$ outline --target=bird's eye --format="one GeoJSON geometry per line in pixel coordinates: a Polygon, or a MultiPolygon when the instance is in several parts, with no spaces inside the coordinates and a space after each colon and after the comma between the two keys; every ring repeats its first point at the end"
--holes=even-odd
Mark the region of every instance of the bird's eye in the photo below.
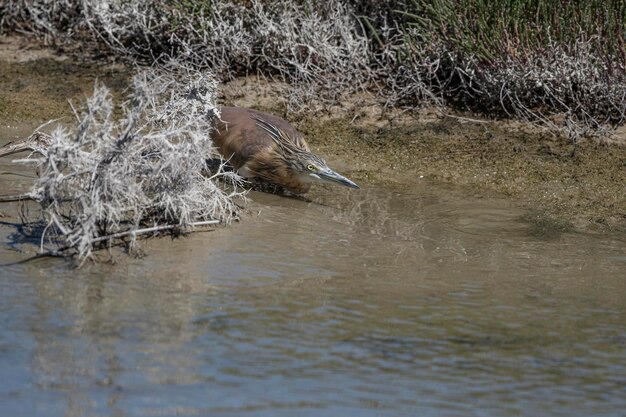
{"type": "Polygon", "coordinates": [[[316,169],[314,165],[309,164],[307,167],[307,169],[311,171],[315,171],[316,169]]]}

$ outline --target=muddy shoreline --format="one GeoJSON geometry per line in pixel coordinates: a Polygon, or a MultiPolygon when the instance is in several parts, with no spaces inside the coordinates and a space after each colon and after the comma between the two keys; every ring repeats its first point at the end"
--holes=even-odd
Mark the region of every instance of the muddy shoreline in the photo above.
{"type": "MultiPolygon", "coordinates": [[[[410,188],[419,183],[431,181],[452,184],[467,188],[475,195],[505,195],[533,213],[527,220],[547,229],[597,231],[626,230],[626,146],[607,141],[583,140],[575,147],[566,140],[518,122],[477,120],[473,115],[444,115],[441,110],[432,109],[412,114],[382,111],[371,97],[351,97],[333,109],[318,109],[313,117],[288,116],[306,136],[312,148],[332,162],[338,170],[361,183],[391,183],[410,188]]],[[[131,70],[121,64],[77,59],[21,38],[0,38],[0,124],[8,136],[12,126],[41,123],[73,115],[69,101],[76,104],[89,95],[96,79],[108,86],[115,96],[122,97],[131,70]]],[[[272,92],[272,84],[254,77],[223,84],[221,102],[226,105],[244,105],[284,115],[284,106],[272,92]]]]}

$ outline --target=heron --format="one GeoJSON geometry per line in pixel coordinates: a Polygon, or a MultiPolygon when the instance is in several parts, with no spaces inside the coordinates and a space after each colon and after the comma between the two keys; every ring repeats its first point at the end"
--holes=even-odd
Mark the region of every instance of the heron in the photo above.
{"type": "Polygon", "coordinates": [[[252,109],[237,107],[221,107],[221,116],[211,137],[221,156],[228,161],[239,175],[247,179],[259,179],[279,186],[296,194],[303,194],[309,191],[312,183],[332,183],[358,189],[358,185],[349,179],[332,170],[321,157],[311,152],[302,134],[286,121],[276,116],[252,109]]]}

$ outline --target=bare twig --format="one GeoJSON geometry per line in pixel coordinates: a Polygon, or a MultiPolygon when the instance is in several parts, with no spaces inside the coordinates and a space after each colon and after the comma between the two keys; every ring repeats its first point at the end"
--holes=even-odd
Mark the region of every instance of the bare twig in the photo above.
{"type": "Polygon", "coordinates": [[[207,221],[193,222],[186,225],[163,225],[146,228],[138,229],[115,233],[110,235],[102,236],[95,238],[91,240],[92,244],[95,243],[116,239],[127,236],[135,236],[144,234],[151,233],[168,230],[186,228],[191,228],[209,225],[219,224],[221,222],[218,220],[211,220],[207,221]]]}
{"type": "Polygon", "coordinates": [[[35,198],[29,193],[25,193],[27,194],[13,195],[8,195],[0,196],[0,203],[5,202],[14,202],[18,201],[35,200],[35,198]]]}
{"type": "Polygon", "coordinates": [[[7,156],[17,153],[27,151],[44,155],[50,144],[50,136],[41,132],[36,131],[26,138],[10,142],[0,148],[0,157],[7,156]]]}

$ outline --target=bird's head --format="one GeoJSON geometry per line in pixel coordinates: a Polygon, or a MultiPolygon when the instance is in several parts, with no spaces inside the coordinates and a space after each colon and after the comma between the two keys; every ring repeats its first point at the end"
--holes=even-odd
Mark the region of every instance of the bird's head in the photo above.
{"type": "Polygon", "coordinates": [[[297,137],[291,137],[287,134],[273,125],[259,118],[255,118],[258,126],[264,130],[276,143],[275,156],[280,165],[287,167],[291,172],[298,176],[299,180],[304,183],[311,183],[315,182],[339,184],[352,188],[361,188],[354,182],[331,169],[323,159],[309,151],[308,147],[304,141],[297,137]]]}
{"type": "Polygon", "coordinates": [[[356,183],[332,170],[322,158],[308,151],[301,151],[291,155],[290,157],[285,159],[291,169],[298,174],[301,181],[310,183],[315,182],[339,184],[352,188],[360,188],[356,183]]]}

